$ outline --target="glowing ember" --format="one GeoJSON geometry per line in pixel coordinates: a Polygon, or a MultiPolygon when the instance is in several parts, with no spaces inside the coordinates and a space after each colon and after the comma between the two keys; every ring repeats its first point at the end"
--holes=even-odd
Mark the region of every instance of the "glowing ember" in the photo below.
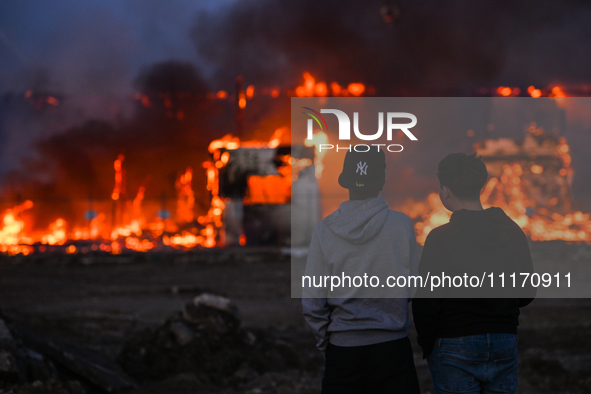
{"type": "Polygon", "coordinates": [[[363,94],[365,90],[365,85],[361,83],[350,83],[348,87],[348,91],[354,96],[359,96],[363,94]]]}
{"type": "Polygon", "coordinates": [[[428,234],[432,229],[448,222],[451,215],[451,213],[445,209],[437,193],[431,193],[425,201],[417,202],[409,200],[398,209],[407,214],[415,223],[415,229],[417,233],[417,241],[422,244],[423,244],[428,234]]]}
{"type": "Polygon", "coordinates": [[[276,130],[272,136],[270,142],[269,140],[268,147],[271,148],[276,148],[281,144],[281,140],[283,135],[288,132],[286,128],[280,128],[276,130]]]}
{"type": "MultiPolygon", "coordinates": [[[[536,98],[544,96],[551,97],[558,101],[562,100],[562,98],[567,97],[567,95],[560,86],[549,87],[544,89],[540,89],[535,87],[532,85],[527,88],[528,93],[531,97],[536,98]]],[[[493,95],[497,95],[505,97],[514,96],[519,96],[521,92],[521,88],[515,87],[500,86],[493,91],[493,95]]]]}
{"type": "Polygon", "coordinates": [[[244,92],[242,91],[240,91],[238,95],[238,105],[240,109],[244,109],[246,106],[246,97],[244,92]]]}
{"type": "Polygon", "coordinates": [[[499,87],[497,90],[498,93],[503,96],[510,96],[512,92],[512,89],[509,87],[499,87]]]}
{"type": "Polygon", "coordinates": [[[528,92],[531,96],[532,97],[536,98],[541,97],[542,93],[540,89],[536,89],[533,85],[528,87],[528,92]]]}
{"type": "Polygon", "coordinates": [[[204,240],[202,236],[196,236],[190,233],[185,232],[179,235],[175,235],[170,237],[166,236],[163,239],[163,243],[166,245],[177,246],[181,246],[187,248],[198,246],[203,244],[204,240]]]}
{"type": "Polygon", "coordinates": [[[253,85],[249,85],[246,90],[246,97],[249,99],[253,98],[255,89],[253,85]]]}

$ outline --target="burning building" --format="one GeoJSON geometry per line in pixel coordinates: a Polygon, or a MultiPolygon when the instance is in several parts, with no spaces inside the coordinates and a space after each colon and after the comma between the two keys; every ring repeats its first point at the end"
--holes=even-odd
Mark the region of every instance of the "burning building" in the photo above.
{"type": "Polygon", "coordinates": [[[571,189],[574,171],[571,165],[570,149],[565,137],[549,134],[531,124],[522,140],[511,140],[507,139],[489,140],[475,144],[476,153],[482,156],[491,177],[484,189],[482,199],[483,203],[489,206],[501,206],[520,225],[532,240],[537,241],[563,239],[561,240],[591,242],[591,224],[590,215],[579,212],[573,212],[571,189]]]}
{"type": "MultiPolygon", "coordinates": [[[[258,89],[256,95],[254,86],[239,87],[235,94],[220,91],[216,93],[206,92],[193,67],[172,62],[158,65],[140,76],[140,91],[132,97],[137,103],[137,117],[120,126],[104,127],[98,132],[91,130],[97,123],[72,129],[42,145],[44,155],[37,166],[17,171],[12,174],[1,205],[3,213],[0,228],[0,252],[12,255],[54,251],[68,253],[143,251],[231,245],[292,244],[291,226],[292,198],[292,186],[306,185],[306,192],[314,196],[301,210],[298,219],[304,219],[295,236],[297,243],[304,245],[320,215],[318,188],[315,176],[322,172],[322,164],[311,146],[291,144],[289,128],[279,127],[266,142],[258,138],[245,139],[246,131],[241,123],[237,133],[242,139],[230,135],[207,143],[210,148],[194,152],[213,129],[202,125],[214,108],[230,110],[234,100],[238,115],[243,115],[247,101],[255,98],[268,107],[270,102],[300,94],[329,94],[327,82],[316,81],[306,72],[303,85],[290,91],[275,87],[258,89]],[[40,168],[48,169],[52,161],[58,161],[58,166],[66,171],[46,172],[46,184],[32,180],[40,168]],[[135,134],[137,130],[143,130],[136,146],[133,138],[126,139],[123,134],[135,134]],[[200,124],[200,133],[195,133],[191,125],[200,124]],[[208,150],[209,160],[199,160],[208,150]],[[110,145],[119,146],[117,154],[110,145]],[[165,166],[153,165],[161,160],[165,166]],[[75,171],[80,177],[69,176],[75,171]],[[202,163],[204,171],[197,168],[202,163]]],[[[333,94],[359,95],[366,87],[356,82],[343,87],[335,82],[330,84],[333,94]]],[[[231,124],[221,122],[215,126],[227,129],[231,124]]],[[[35,95],[28,91],[24,96],[27,101],[35,95]]]]}
{"type": "Polygon", "coordinates": [[[287,129],[278,129],[268,143],[253,141],[240,142],[239,138],[228,135],[221,139],[213,141],[208,147],[213,159],[203,164],[207,172],[207,188],[212,194],[211,226],[219,234],[218,245],[254,245],[269,244],[292,245],[292,236],[308,238],[313,227],[319,219],[319,199],[314,168],[314,148],[301,145],[280,145],[282,135],[288,133],[287,129]],[[302,184],[311,184],[311,198],[308,205],[302,210],[306,219],[300,226],[296,225],[297,231],[292,231],[292,185],[296,187],[302,184]]]}
{"type": "Polygon", "coordinates": [[[496,180],[489,183],[485,189],[484,200],[494,205],[509,205],[514,201],[522,200],[528,214],[550,209],[563,215],[568,213],[572,210],[571,195],[571,190],[573,175],[571,164],[570,149],[564,137],[559,137],[553,134],[546,134],[532,122],[523,140],[517,140],[504,138],[493,140],[486,140],[475,144],[475,150],[478,156],[486,163],[488,172],[496,180]],[[509,190],[499,186],[513,183],[509,190]]]}
{"type": "MultiPolygon", "coordinates": [[[[241,245],[307,245],[313,228],[322,215],[318,182],[323,170],[322,155],[312,146],[328,142],[328,135],[318,130],[311,141],[292,142],[289,127],[258,127],[275,131],[270,138],[245,138],[244,127],[240,125],[238,132],[241,138],[230,134],[212,141],[195,139],[210,135],[206,130],[196,134],[190,126],[182,126],[184,139],[173,140],[157,139],[158,151],[168,151],[153,161],[144,145],[124,154],[110,151],[103,141],[105,155],[83,157],[89,165],[84,167],[64,159],[62,167],[76,170],[76,178],[66,171],[64,177],[77,188],[54,188],[66,194],[54,194],[49,197],[71,196],[58,201],[69,209],[55,209],[57,198],[44,200],[46,188],[35,195],[17,190],[4,202],[0,236],[0,252],[11,254],[39,252],[56,250],[69,253],[141,251],[241,245]],[[168,187],[162,170],[152,184],[147,183],[159,162],[169,159],[168,168],[176,170],[168,187]],[[170,153],[168,143],[192,152],[183,156],[170,153]],[[100,182],[88,181],[87,172],[98,168],[100,182]],[[195,147],[209,147],[198,160],[194,160],[195,147]],[[146,160],[153,165],[145,168],[146,160]]],[[[571,186],[574,172],[571,166],[570,148],[564,137],[547,133],[532,124],[522,139],[496,138],[475,143],[474,150],[484,159],[491,177],[483,191],[483,205],[502,207],[524,230],[532,240],[561,240],[591,242],[590,215],[572,210],[571,186]]],[[[252,85],[231,95],[223,91],[205,93],[197,89],[195,94],[161,94],[159,86],[136,97],[143,121],[137,129],[149,128],[159,112],[163,121],[149,129],[157,136],[175,125],[196,124],[202,113],[211,113],[211,103],[235,103],[236,111],[242,114],[248,100],[258,97],[261,108],[268,109],[274,99],[292,97],[355,97],[375,94],[375,88],[360,82],[346,84],[319,80],[306,72],[300,85],[292,89],[266,88],[255,89],[252,85]]],[[[398,208],[413,218],[419,242],[423,242],[430,230],[448,221],[449,213],[440,203],[437,193],[432,193],[424,201],[409,201],[398,208]]],[[[53,141],[51,148],[60,158],[76,155],[79,145],[73,134],[53,141]]],[[[538,91],[540,95],[562,98],[564,91],[553,88],[538,91]]],[[[498,88],[493,95],[526,94],[514,88],[498,88]]],[[[277,124],[284,123],[287,114],[279,113],[277,124]]],[[[170,75],[179,75],[178,65],[173,65],[170,75]]],[[[115,135],[119,129],[112,127],[109,132],[115,135]]],[[[538,90],[531,89],[530,95],[537,96],[538,90]]],[[[176,85],[186,86],[184,79],[176,85]]],[[[232,128],[228,123],[220,129],[232,128]]]]}

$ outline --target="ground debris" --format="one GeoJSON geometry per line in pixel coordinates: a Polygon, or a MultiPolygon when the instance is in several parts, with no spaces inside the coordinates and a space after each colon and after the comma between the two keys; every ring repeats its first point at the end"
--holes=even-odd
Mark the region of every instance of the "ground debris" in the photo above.
{"type": "Polygon", "coordinates": [[[0,393],[60,393],[75,394],[85,392],[82,385],[77,379],[69,379],[70,375],[77,377],[107,392],[118,391],[134,387],[134,382],[121,369],[115,362],[100,354],[80,346],[50,339],[35,334],[15,323],[8,322],[0,313],[0,393]],[[60,367],[64,373],[59,372],[60,367]]]}
{"type": "Polygon", "coordinates": [[[214,295],[207,293],[203,293],[194,299],[192,303],[186,303],[183,308],[182,313],[183,319],[198,326],[201,331],[211,331],[228,333],[237,331],[240,326],[241,322],[238,310],[235,304],[225,297],[214,295]]]}
{"type": "Polygon", "coordinates": [[[168,318],[163,325],[155,329],[149,329],[129,339],[117,359],[126,372],[139,381],[148,382],[169,380],[176,376],[192,376],[195,381],[208,387],[229,388],[245,387],[251,382],[256,381],[270,373],[282,374],[288,371],[305,369],[307,362],[294,344],[264,330],[250,330],[242,328],[237,308],[229,299],[211,294],[202,294],[184,306],[183,310],[168,318]]]}
{"type": "Polygon", "coordinates": [[[80,382],[76,381],[59,382],[53,379],[50,379],[44,382],[40,381],[35,381],[31,383],[16,384],[0,390],[0,394],[83,394],[85,392],[80,382]]]}

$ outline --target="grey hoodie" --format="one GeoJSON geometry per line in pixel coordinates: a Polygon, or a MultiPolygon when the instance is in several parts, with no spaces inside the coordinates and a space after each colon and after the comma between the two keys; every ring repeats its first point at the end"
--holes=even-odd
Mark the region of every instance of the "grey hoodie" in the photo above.
{"type": "Polygon", "coordinates": [[[388,275],[397,276],[418,275],[418,267],[415,232],[410,218],[399,212],[390,210],[382,197],[343,202],[337,211],[328,216],[315,227],[309,250],[305,275],[318,277],[328,275],[340,276],[344,274],[352,277],[363,274],[380,276],[380,285],[376,288],[354,287],[332,291],[324,289],[303,288],[303,298],[302,303],[304,316],[318,340],[317,347],[324,352],[329,342],[338,346],[359,346],[379,343],[406,337],[410,321],[408,311],[409,294],[406,289],[382,287],[388,275]],[[380,298],[366,298],[378,294],[380,298]]]}

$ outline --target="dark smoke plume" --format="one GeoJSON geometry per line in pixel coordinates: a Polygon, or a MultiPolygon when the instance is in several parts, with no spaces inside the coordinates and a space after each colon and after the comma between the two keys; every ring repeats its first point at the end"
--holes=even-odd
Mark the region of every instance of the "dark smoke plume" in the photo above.
{"type": "Polygon", "coordinates": [[[323,1],[305,0],[299,1],[248,0],[237,2],[230,10],[215,14],[201,14],[196,20],[192,34],[197,50],[215,69],[215,84],[226,85],[236,75],[241,74],[254,83],[266,85],[299,83],[303,71],[309,71],[319,79],[344,83],[362,81],[376,87],[378,95],[441,95],[503,84],[544,86],[558,81],[575,83],[590,80],[585,66],[591,59],[588,43],[591,36],[591,6],[587,3],[573,0],[563,2],[515,1],[488,1],[468,2],[459,0],[419,1],[347,1],[333,0],[323,1]],[[384,4],[400,8],[400,16],[391,23],[383,22],[380,10],[384,4]]]}

